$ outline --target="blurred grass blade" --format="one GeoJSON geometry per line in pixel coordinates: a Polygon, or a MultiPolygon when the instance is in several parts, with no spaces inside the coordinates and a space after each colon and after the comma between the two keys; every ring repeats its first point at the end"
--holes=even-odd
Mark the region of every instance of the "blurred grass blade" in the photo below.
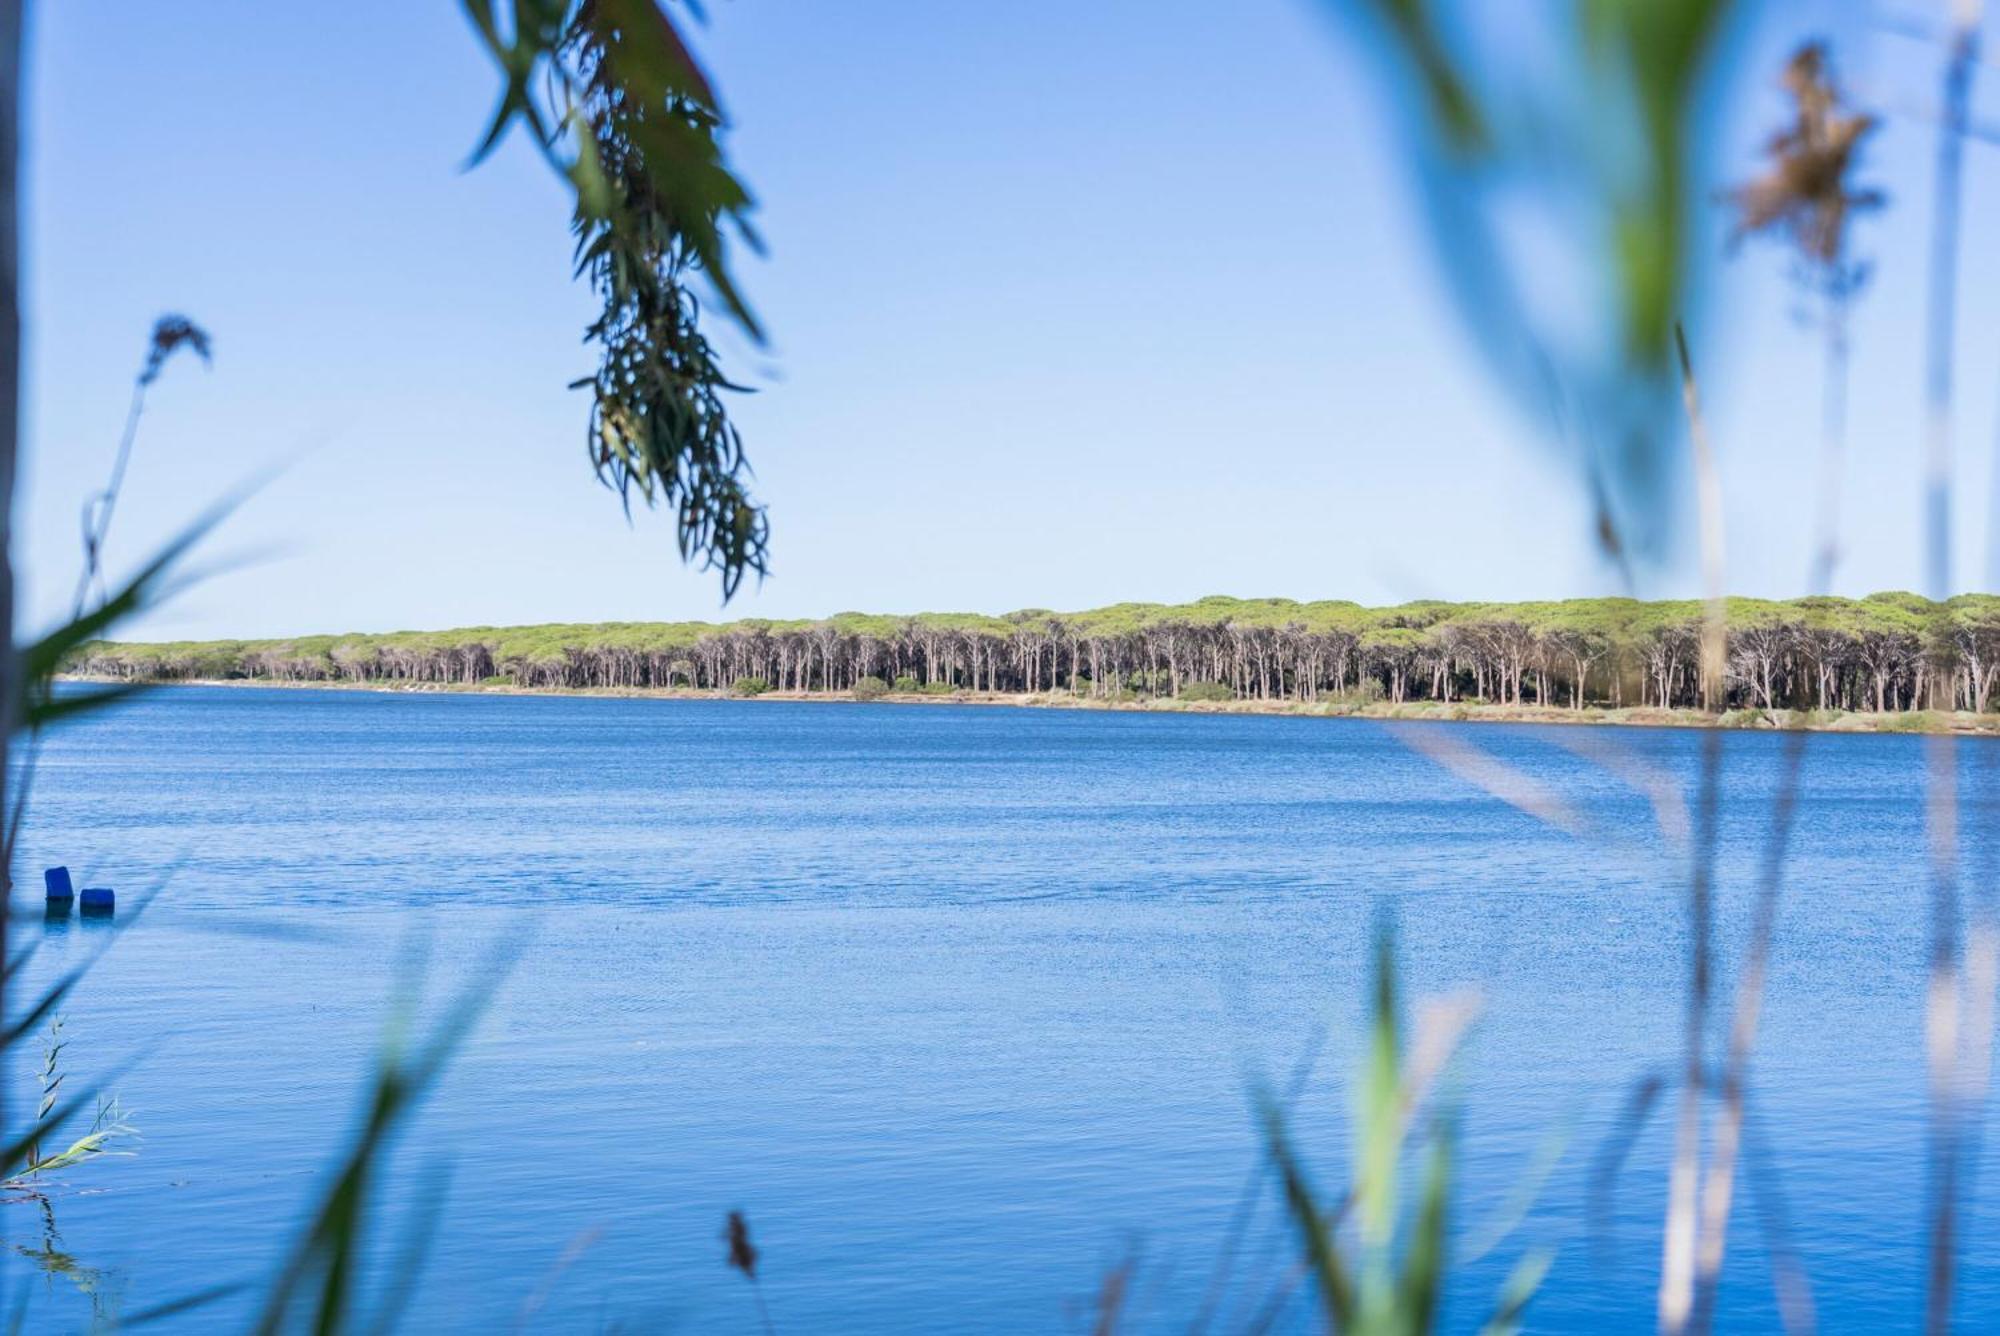
{"type": "Polygon", "coordinates": [[[118,623],[157,604],[171,589],[167,580],[183,557],[235,509],[241,497],[231,497],[203,514],[155,554],[135,576],[99,606],[51,630],[19,651],[19,718],[32,729],[127,696],[136,683],[59,700],[52,693],[52,680],[73,653],[118,623]]]}
{"type": "MultiPolygon", "coordinates": [[[[36,938],[13,954],[0,969],[0,982],[11,982],[21,969],[32,960],[39,950],[42,939],[36,938]]],[[[33,911],[31,915],[16,914],[16,917],[38,919],[42,917],[41,911],[33,911]]]]}
{"type": "Polygon", "coordinates": [[[1288,1211],[1300,1235],[1307,1265],[1316,1281],[1323,1312],[1330,1331],[1344,1331],[1354,1319],[1356,1308],[1354,1285],[1339,1254],[1333,1231],[1304,1170],[1289,1143],[1284,1114],[1267,1091],[1261,1099],[1266,1148],[1280,1172],[1288,1211]]]}
{"type": "Polygon", "coordinates": [[[149,690],[158,684],[134,681],[57,696],[51,691],[31,700],[24,708],[24,723],[33,728],[47,728],[72,716],[93,712],[149,690]]]}
{"type": "Polygon", "coordinates": [[[1546,1135],[1526,1173],[1491,1219],[1463,1248],[1463,1257],[1468,1263],[1479,1260],[1496,1248],[1517,1229],[1539,1196],[1565,1149],[1566,1133],[1551,1133],[1546,1135]]]}
{"type": "Polygon", "coordinates": [[[119,1317],[118,1328],[141,1327],[181,1316],[208,1306],[239,1292],[244,1288],[242,1282],[232,1282],[214,1286],[119,1317]]]}
{"type": "Polygon", "coordinates": [[[388,1336],[395,1329],[420,1281],[435,1244],[449,1187],[450,1174],[448,1166],[441,1164],[432,1169],[420,1200],[416,1217],[411,1223],[399,1247],[396,1269],[377,1305],[375,1317],[368,1329],[372,1336],[388,1336]]]}
{"type": "Polygon", "coordinates": [[[70,970],[46,990],[24,1015],[0,1029],[0,1051],[10,1048],[30,1033],[38,1029],[79,981],[92,962],[87,962],[70,970]]]}
{"type": "Polygon", "coordinates": [[[1442,1118],[1432,1134],[1422,1199],[1412,1231],[1400,1286],[1399,1326],[1410,1332],[1428,1332],[1434,1324],[1449,1253],[1448,1220],[1455,1129],[1450,1117],[1442,1118]]]}
{"type": "Polygon", "coordinates": [[[1455,157],[1469,159],[1491,147],[1483,115],[1466,81],[1458,69],[1426,0],[1367,0],[1363,7],[1373,11],[1402,54],[1424,95],[1425,106],[1441,140],[1455,157]]]}
{"type": "Polygon", "coordinates": [[[1357,1154],[1354,1189],[1363,1251],[1364,1278],[1382,1279],[1385,1251],[1390,1241],[1396,1209],[1395,1187],[1396,1165],[1402,1141],[1402,1096],[1392,939],[1386,924],[1377,924],[1374,940],[1374,975],[1369,1048],[1357,1112],[1356,1142],[1357,1154]]]}
{"type": "Polygon", "coordinates": [[[1494,1312],[1481,1329],[1481,1336],[1512,1336],[1520,1331],[1525,1309],[1539,1288],[1553,1260],[1553,1252],[1547,1249],[1537,1249],[1523,1256],[1511,1271],[1503,1287],[1494,1312]]]}
{"type": "Polygon", "coordinates": [[[40,1120],[24,1134],[0,1145],[0,1178],[12,1179],[27,1166],[31,1151],[55,1129],[63,1125],[96,1100],[99,1089],[94,1087],[80,1092],[63,1103],[46,1118],[40,1120]]]}
{"type": "Polygon", "coordinates": [[[1657,1074],[1648,1074],[1634,1084],[1619,1115],[1601,1145],[1592,1165],[1588,1190],[1587,1218],[1593,1253],[1602,1260],[1609,1257],[1611,1191],[1639,1134],[1664,1090],[1666,1082],[1657,1074]]]}
{"type": "Polygon", "coordinates": [[[291,1327],[296,1314],[307,1328],[323,1334],[345,1330],[354,1304],[354,1290],[368,1226],[367,1214],[372,1183],[414,1106],[428,1093],[449,1059],[485,1010],[517,949],[509,946],[461,994],[416,1053],[406,1054],[400,1041],[401,1017],[392,1017],[391,1037],[380,1057],[361,1126],[325,1194],[271,1288],[263,1312],[253,1330],[263,1336],[275,1336],[291,1327]]]}
{"type": "Polygon", "coordinates": [[[1574,836],[1582,833],[1583,823],[1571,804],[1553,789],[1442,727],[1433,725],[1389,726],[1400,741],[1448,771],[1522,813],[1574,836]]]}

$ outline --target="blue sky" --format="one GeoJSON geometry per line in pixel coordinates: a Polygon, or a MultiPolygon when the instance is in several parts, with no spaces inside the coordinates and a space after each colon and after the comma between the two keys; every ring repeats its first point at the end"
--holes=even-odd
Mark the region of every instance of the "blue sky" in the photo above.
{"type": "MultiPolygon", "coordinates": [[[[757,194],[769,255],[742,268],[772,345],[725,340],[732,366],[757,390],[737,410],[772,518],[774,577],[730,604],[727,616],[815,616],[842,610],[1067,608],[1220,593],[1361,599],[1563,597],[1619,588],[1594,552],[1577,481],[1484,375],[1441,286],[1371,71],[1350,36],[1312,0],[937,3],[933,0],[721,0],[697,40],[735,119],[734,160],[757,194]]],[[[285,465],[210,546],[222,568],[142,626],[155,638],[723,615],[715,578],[678,565],[668,522],[641,512],[629,527],[583,455],[586,292],[571,281],[563,192],[522,142],[464,172],[495,84],[451,0],[312,6],[219,0],[180,6],[68,0],[35,8],[28,135],[29,445],[17,526],[31,622],[57,615],[76,578],[78,506],[107,470],[146,330],[160,311],[185,311],[214,333],[214,368],[177,363],[156,389],[111,547],[125,567],[243,478],[285,465]]],[[[1922,271],[1936,50],[1886,30],[1867,9],[1822,9],[1850,81],[1892,113],[1868,160],[1895,204],[1859,234],[1877,273],[1860,309],[1842,593],[1918,586],[1922,271]]],[[[1729,506],[1731,588],[1771,596],[1804,592],[1818,388],[1817,344],[1796,320],[1776,253],[1756,248],[1715,268],[1704,353],[1729,506]]],[[[2000,400],[2000,255],[1982,241],[2000,219],[2000,149],[1975,144],[1970,154],[1960,430],[1960,587],[1984,586],[1988,479],[2000,400]]],[[[1756,81],[1727,109],[1713,187],[1743,174],[1780,101],[1756,81]]],[[[1774,68],[1795,36],[1788,9],[1750,31],[1745,61],[1774,68]]],[[[1692,592],[1691,561],[1647,572],[1644,593],[1692,592]]]]}

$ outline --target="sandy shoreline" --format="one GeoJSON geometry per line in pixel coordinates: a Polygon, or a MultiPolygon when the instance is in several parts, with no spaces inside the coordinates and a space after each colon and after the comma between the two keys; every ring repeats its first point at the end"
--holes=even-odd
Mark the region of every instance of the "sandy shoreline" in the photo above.
{"type": "MultiPolygon", "coordinates": [[[[567,696],[695,702],[734,700],[832,704],[965,705],[1017,708],[1078,709],[1205,715],[1254,715],[1412,722],[1446,722],[1686,728],[1719,727],[1773,731],[1858,732],[2000,736],[2000,714],[1921,712],[1868,713],[1737,710],[1720,717],[1693,710],[1644,707],[1571,709],[1567,708],[1434,702],[1374,703],[1261,701],[1199,702],[1162,698],[1115,701],[1057,693],[1018,694],[960,691],[949,694],[890,693],[871,701],[858,701],[848,693],[771,691],[749,696],[681,688],[533,688],[514,685],[410,683],[402,684],[226,679],[196,679],[151,684],[163,688],[193,686],[259,689],[356,691],[383,694],[436,694],[518,696],[567,696]]],[[[63,674],[62,682],[105,684],[116,679],[63,674]]]]}

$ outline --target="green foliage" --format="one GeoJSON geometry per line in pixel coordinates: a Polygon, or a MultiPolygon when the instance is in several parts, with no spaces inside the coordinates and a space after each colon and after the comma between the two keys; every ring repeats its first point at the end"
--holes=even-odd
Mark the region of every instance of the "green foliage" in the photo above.
{"type": "Polygon", "coordinates": [[[940,681],[926,684],[921,688],[921,694],[936,696],[953,695],[957,689],[954,685],[948,682],[940,681]]]}
{"type": "Polygon", "coordinates": [[[881,678],[874,676],[864,676],[856,681],[852,690],[853,697],[859,701],[871,701],[878,700],[888,694],[889,687],[881,678]]]}
{"type": "Polygon", "coordinates": [[[403,1275],[390,1288],[371,1324],[354,1312],[369,1234],[373,1183],[384,1171],[391,1146],[483,1012],[513,957],[510,951],[498,956],[458,997],[422,1043],[409,1047],[404,1032],[413,997],[399,1005],[365,1095],[360,1125],[271,1288],[254,1330],[260,1336],[296,1330],[329,1333],[353,1330],[386,1330],[399,1314],[408,1286],[422,1265],[430,1228],[435,1225],[435,1193],[412,1241],[404,1244],[403,1275]]]}
{"type": "Polygon", "coordinates": [[[1414,0],[1363,0],[1338,6],[1360,19],[1404,128],[1404,156],[1417,177],[1433,250],[1469,332],[1535,425],[1569,453],[1581,455],[1599,540],[1620,558],[1631,547],[1664,552],[1675,515],[1678,446],[1671,330],[1688,306],[1700,192],[1691,185],[1700,88],[1730,28],[1728,0],[1653,3],[1601,0],[1526,8],[1518,36],[1538,57],[1521,62],[1477,58],[1484,46],[1465,8],[1414,0]],[[1521,258],[1557,246],[1573,261],[1592,304],[1562,306],[1560,321],[1535,296],[1536,273],[1521,258]],[[1581,452],[1556,417],[1594,434],[1581,452]],[[1538,230],[1534,245],[1522,246],[1523,227],[1538,230]]]}
{"type": "Polygon", "coordinates": [[[23,1166],[20,1178],[10,1181],[11,1186],[50,1175],[108,1155],[128,1155],[133,1152],[111,1150],[114,1142],[134,1135],[135,1130],[126,1118],[118,1101],[113,1098],[97,1102],[95,1115],[85,1132],[64,1148],[46,1156],[37,1153],[23,1166]]]}
{"type": "Polygon", "coordinates": [[[724,161],[719,141],[723,114],[712,88],[658,0],[599,0],[573,9],[571,0],[464,0],[467,14],[506,81],[501,103],[474,160],[485,155],[517,120],[574,189],[578,268],[603,305],[584,337],[601,352],[597,372],[574,384],[593,393],[586,447],[599,477],[618,492],[629,513],[633,496],[672,510],[681,557],[719,571],[726,601],[747,573],[768,571],[765,510],[748,494],[748,464],[722,395],[741,388],[725,377],[701,324],[701,305],[689,284],[704,275],[729,314],[755,339],[762,335],[729,269],[725,233],[757,243],[748,221],[753,201],[724,161]]]}
{"type": "MultiPolygon", "coordinates": [[[[39,729],[65,717],[103,707],[144,687],[144,681],[135,679],[92,691],[56,695],[52,688],[55,677],[96,636],[160,601],[174,590],[171,579],[190,549],[230,512],[233,501],[217,507],[191,525],[146,563],[136,575],[92,610],[86,611],[18,650],[16,720],[30,729],[39,729]]],[[[218,662],[234,662],[233,656],[216,656],[218,662]]]]}
{"type": "MultiPolygon", "coordinates": [[[[1427,1133],[1419,1139],[1423,1169],[1417,1184],[1415,1209],[1405,1217],[1401,1202],[1411,1130],[1435,1098],[1436,1086],[1472,1015],[1468,1005],[1438,1007],[1407,1057],[1402,1042],[1392,941],[1386,929],[1378,929],[1368,1047],[1357,1089],[1353,1183],[1336,1206],[1323,1201],[1291,1139],[1282,1106],[1268,1093],[1262,1100],[1265,1145],[1279,1173],[1287,1208],[1298,1235],[1304,1268],[1314,1281],[1326,1330],[1363,1336],[1420,1336],[1435,1329],[1451,1260],[1449,1210],[1457,1143],[1456,1115],[1448,1105],[1430,1110],[1427,1133]],[[1342,1232],[1347,1220],[1353,1221],[1351,1241],[1342,1232]]],[[[1537,1250],[1524,1256],[1506,1280],[1485,1332],[1513,1331],[1549,1264],[1549,1254],[1537,1250]]]]}
{"type": "Polygon", "coordinates": [[[63,1035],[63,1017],[52,1016],[44,1038],[42,1061],[37,1071],[39,1090],[34,1126],[36,1133],[16,1174],[0,1185],[13,1192],[39,1195],[41,1179],[107,1155],[128,1155],[132,1152],[112,1150],[113,1143],[135,1134],[116,1097],[98,1098],[95,1115],[85,1132],[54,1153],[46,1154],[43,1136],[58,1133],[57,1102],[67,1075],[60,1058],[68,1045],[63,1035]]]}
{"type": "Polygon", "coordinates": [[[1236,697],[1236,692],[1230,687],[1220,682],[1195,682],[1184,685],[1178,695],[1179,700],[1198,703],[1233,701],[1236,697]]]}
{"type": "Polygon", "coordinates": [[[1380,681],[1372,677],[1364,678],[1344,699],[1347,704],[1363,706],[1378,704],[1384,699],[1386,693],[1380,681]]]}
{"type": "MultiPolygon", "coordinates": [[[[39,1091],[35,1119],[27,1131],[11,1136],[0,1148],[0,1185],[29,1195],[38,1191],[35,1179],[113,1153],[111,1143],[132,1133],[116,1100],[90,1088],[69,1093],[61,1059],[66,1047],[57,1008],[81,978],[85,965],[64,974],[25,1007],[21,1015],[0,1028],[0,1059],[8,1059],[16,1046],[47,1022],[43,1059],[38,1069],[39,1091]],[[44,1151],[87,1108],[94,1106],[95,1115],[85,1131],[52,1156],[44,1151]]],[[[30,945],[0,967],[0,981],[11,984],[35,948],[30,945]]]]}
{"type": "MultiPolygon", "coordinates": [[[[1692,601],[1643,602],[1619,598],[1505,604],[1421,602],[1369,610],[1349,602],[1207,598],[1185,605],[1123,604],[1071,613],[885,615],[845,612],[817,620],[580,624],[163,644],[72,643],[63,670],[120,682],[225,678],[474,684],[497,675],[525,687],[726,687],[749,675],[786,689],[845,690],[855,671],[892,662],[898,693],[950,690],[945,681],[1006,692],[1029,689],[1023,669],[1031,655],[1040,666],[1033,689],[1082,691],[1104,701],[1166,691],[1169,656],[1177,653],[1184,684],[1215,683],[1304,703],[1377,704],[1399,673],[1408,703],[1448,696],[1443,703],[1531,704],[1509,687],[1534,691],[1533,704],[1573,706],[1580,673],[1591,705],[1700,705],[1694,663],[1700,608],[1692,601]],[[1053,682],[1047,672],[1053,648],[1060,670],[1053,682]]],[[[1903,710],[1939,669],[1967,708],[2000,706],[2000,596],[1962,595],[1939,605],[1900,593],[1863,599],[1727,600],[1731,657],[1725,707],[1903,710]]]]}
{"type": "Polygon", "coordinates": [[[737,677],[731,688],[733,694],[740,697],[752,697],[764,694],[770,690],[770,683],[763,677],[737,677]]]}

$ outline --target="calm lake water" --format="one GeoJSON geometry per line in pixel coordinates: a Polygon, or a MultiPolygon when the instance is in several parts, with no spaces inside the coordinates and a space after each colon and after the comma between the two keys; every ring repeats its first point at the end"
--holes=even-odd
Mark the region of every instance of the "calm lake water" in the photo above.
{"type": "MultiPolygon", "coordinates": [[[[55,737],[43,754],[20,865],[28,893],[52,861],[153,907],[115,936],[88,922],[49,932],[31,972],[43,981],[108,947],[66,1009],[72,1083],[111,1077],[143,1134],[136,1157],[87,1165],[50,1206],[0,1205],[8,1291],[33,1290],[32,1331],[86,1328],[94,1305],[142,1307],[221,1280],[264,1278],[350,1131],[399,978],[419,974],[431,1008],[506,950],[513,967],[381,1183],[383,1266],[439,1192],[442,1209],[409,1329],[760,1331],[751,1291],[722,1264],[725,1214],[748,1214],[777,1331],[1083,1330],[1104,1272],[1134,1261],[1134,1330],[1180,1331],[1209,1297],[1220,1333],[1244,1330],[1286,1279],[1292,1241],[1268,1190],[1258,1195],[1225,1275],[1217,1263],[1258,1156],[1250,1093],[1264,1075],[1281,1084],[1322,1035],[1295,1129],[1323,1184],[1341,1181],[1373,917],[1392,914],[1411,993],[1477,985],[1486,1007],[1456,1072],[1464,1148],[1456,1224],[1468,1249],[1505,1222],[1549,1155],[1561,1153],[1507,1241],[1457,1274],[1444,1325],[1472,1331],[1524,1247],[1557,1250],[1531,1330],[1650,1330],[1669,1134],[1657,1116],[1638,1137],[1592,1231],[1591,1168],[1634,1084],[1675,1061],[1684,969],[1683,862],[1630,768],[1691,784],[1701,736],[1677,731],[1442,726],[1569,799],[1584,825],[1569,834],[1514,811],[1370,722],[999,709],[367,694],[168,688],[55,737]],[[1618,750],[1628,779],[1569,749],[1580,739],[1618,750]]],[[[1923,1271],[1922,741],[1898,736],[1814,738],[1753,1094],[1754,1175],[1739,1200],[1722,1300],[1726,1330],[1773,1326],[1772,1240],[1801,1258],[1828,1330],[1913,1330],[1923,1271]]],[[[1726,952],[1740,941],[1784,740],[1727,734],[1720,918],[1726,952]]],[[[1985,1200],[1969,1219],[1960,1311],[1966,1331],[2000,1327],[2000,1232],[1985,1200]]],[[[1958,745],[1967,799],[1995,798],[1995,743],[1958,745]]],[[[213,1330],[251,1311],[246,1297],[178,1323],[213,1330]]],[[[1972,848],[1967,865],[1990,885],[1988,851],[1972,848]]],[[[17,1058],[12,1109],[32,1085],[17,1058]]]]}

